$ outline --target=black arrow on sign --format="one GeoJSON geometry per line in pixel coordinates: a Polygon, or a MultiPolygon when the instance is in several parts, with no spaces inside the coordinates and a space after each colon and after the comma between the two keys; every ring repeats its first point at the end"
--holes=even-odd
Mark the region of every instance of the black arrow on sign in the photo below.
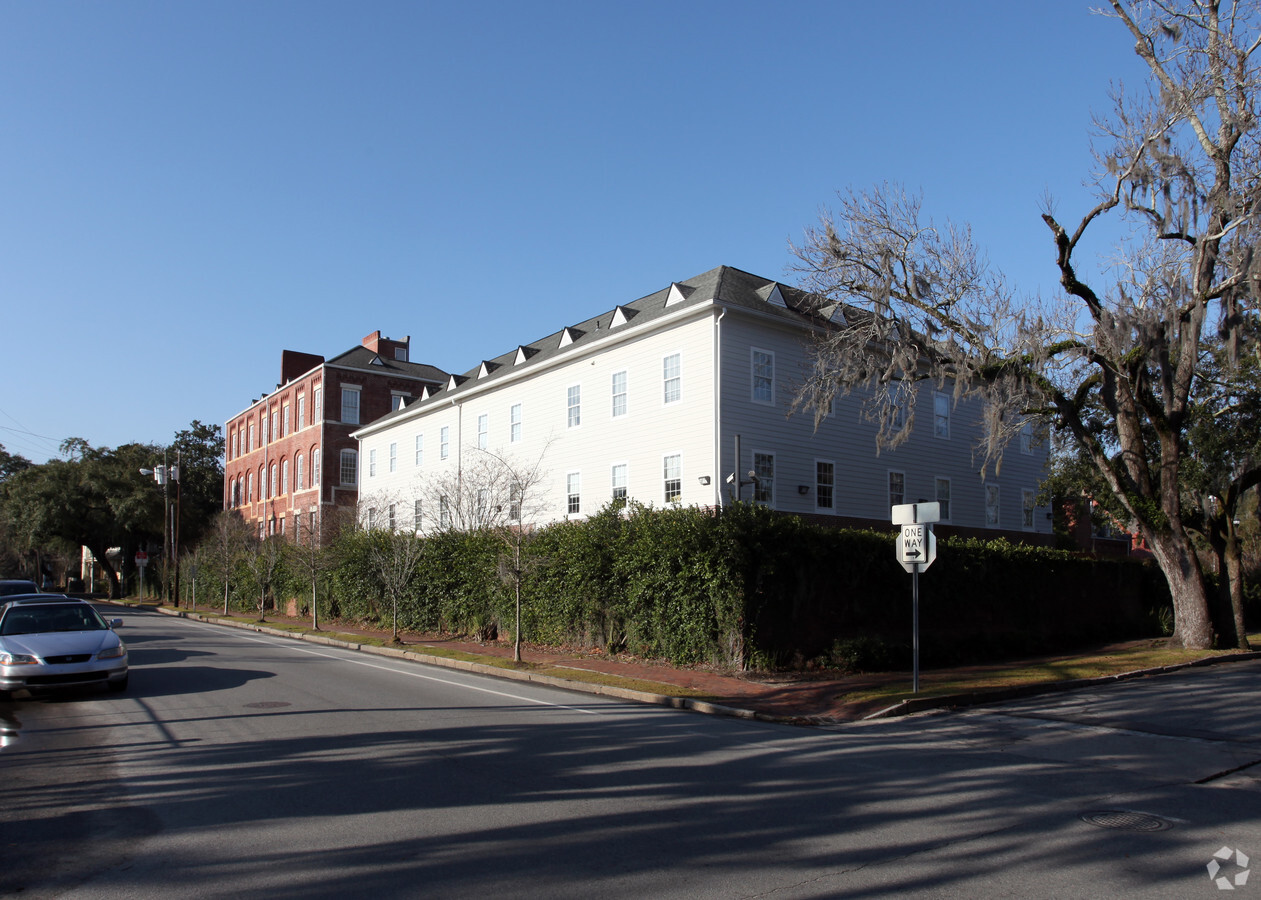
{"type": "Polygon", "coordinates": [[[921,555],[920,551],[913,549],[904,550],[903,555],[908,558],[914,559],[921,555]]]}

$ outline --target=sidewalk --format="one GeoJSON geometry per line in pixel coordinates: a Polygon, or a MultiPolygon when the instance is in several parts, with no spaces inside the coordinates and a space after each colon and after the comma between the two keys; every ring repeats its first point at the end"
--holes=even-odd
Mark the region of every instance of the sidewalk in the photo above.
{"type": "Polygon", "coordinates": [[[1261,658],[1261,652],[1222,654],[1187,663],[1094,678],[1048,682],[1012,688],[932,695],[931,681],[944,678],[955,680],[1010,667],[1011,663],[950,669],[942,672],[921,672],[921,696],[911,698],[911,672],[876,673],[844,676],[833,672],[729,673],[696,666],[684,668],[622,656],[608,657],[600,653],[522,647],[523,668],[499,668],[493,662],[513,659],[512,645],[499,642],[477,642],[445,636],[404,634],[400,643],[390,644],[390,631],[334,623],[312,633],[290,632],[285,628],[309,628],[311,621],[269,614],[263,623],[238,618],[228,621],[211,610],[192,611],[146,606],[163,613],[307,640],[343,645],[392,656],[419,657],[421,661],[507,678],[557,684],[566,688],[731,715],[804,725],[820,725],[848,722],[885,715],[899,715],[935,708],[964,706],[1166,672],[1190,665],[1203,665],[1230,660],[1261,658]],[[872,699],[855,696],[883,686],[890,686],[905,699],[872,699]],[[598,685],[566,677],[566,672],[588,672],[608,676],[598,685]],[[455,654],[484,658],[481,662],[441,654],[455,654]],[[359,645],[356,637],[380,643],[359,645]]]}

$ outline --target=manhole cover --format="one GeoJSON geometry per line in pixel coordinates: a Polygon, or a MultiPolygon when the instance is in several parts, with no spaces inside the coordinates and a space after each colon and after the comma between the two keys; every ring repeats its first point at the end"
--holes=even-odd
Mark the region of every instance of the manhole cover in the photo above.
{"type": "Polygon", "coordinates": [[[264,709],[270,709],[288,707],[292,705],[291,703],[282,701],[259,701],[245,704],[245,708],[264,709]]]}
{"type": "Polygon", "coordinates": [[[1156,832],[1165,830],[1171,827],[1171,823],[1154,815],[1128,811],[1108,810],[1095,810],[1080,814],[1081,820],[1097,827],[1139,832],[1156,832]]]}

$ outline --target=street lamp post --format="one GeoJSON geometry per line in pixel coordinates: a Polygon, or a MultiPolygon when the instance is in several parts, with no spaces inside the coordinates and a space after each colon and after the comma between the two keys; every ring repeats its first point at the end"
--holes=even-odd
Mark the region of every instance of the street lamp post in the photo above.
{"type": "Polygon", "coordinates": [[[177,520],[179,495],[179,453],[177,449],[177,463],[174,467],[167,464],[167,453],[164,449],[164,463],[152,469],[142,468],[138,471],[143,475],[153,475],[157,483],[162,486],[164,503],[163,530],[163,591],[167,601],[171,601],[172,579],[171,562],[175,561],[174,577],[175,603],[178,607],[178,561],[174,559],[178,551],[178,524],[177,520]],[[169,485],[173,480],[176,484],[176,505],[173,510],[170,500],[169,485]]]}

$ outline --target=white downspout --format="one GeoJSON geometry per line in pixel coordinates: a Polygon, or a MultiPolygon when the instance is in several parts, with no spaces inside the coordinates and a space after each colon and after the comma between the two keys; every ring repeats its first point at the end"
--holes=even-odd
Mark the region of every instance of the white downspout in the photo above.
{"type": "Polygon", "coordinates": [[[723,481],[721,459],[721,384],[721,355],[722,351],[721,336],[721,322],[727,310],[724,306],[715,320],[714,339],[714,431],[713,435],[714,449],[713,457],[714,463],[714,470],[711,481],[714,494],[714,505],[719,508],[723,508],[722,489],[723,481]]]}

